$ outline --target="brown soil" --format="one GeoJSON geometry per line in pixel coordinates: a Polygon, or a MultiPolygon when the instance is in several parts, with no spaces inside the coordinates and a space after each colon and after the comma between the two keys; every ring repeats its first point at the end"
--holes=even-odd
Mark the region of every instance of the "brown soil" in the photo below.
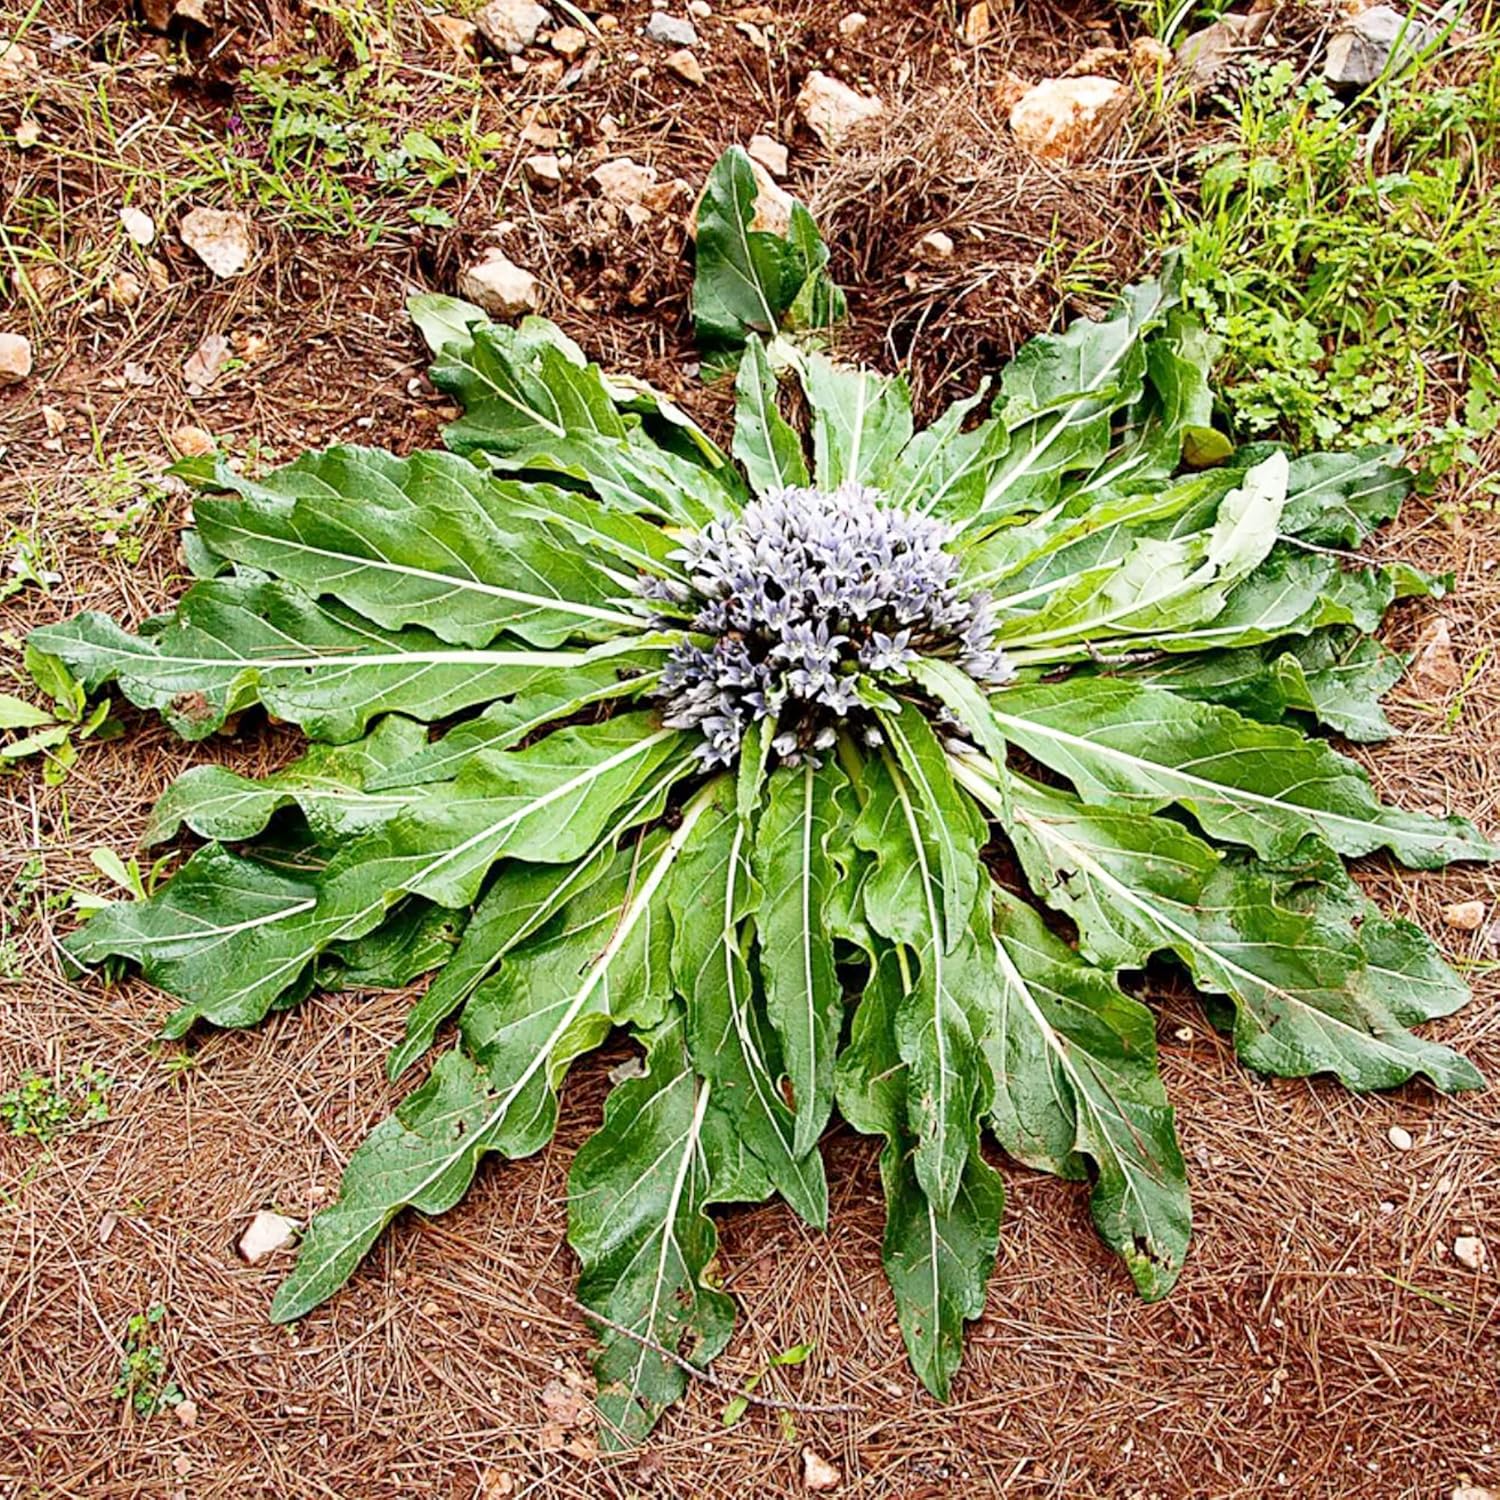
{"type": "MultiPolygon", "coordinates": [[[[395,1100],[382,1071],[409,995],[322,995],[253,1032],[154,1041],[167,1002],[140,982],[68,984],[57,961],[71,888],[100,885],[88,851],[130,848],[162,787],[209,754],[251,771],[286,755],[295,738],[257,728],[195,748],[131,713],[125,739],[89,749],[61,789],[28,771],[0,781],[0,903],[20,974],[0,984],[0,1092],[25,1069],[101,1067],[114,1079],[110,1119],[52,1144],[0,1137],[0,1496],[766,1496],[800,1493],[804,1443],[840,1467],[847,1496],[1438,1497],[1462,1482],[1500,1484],[1500,1287],[1451,1258],[1453,1237],[1476,1232],[1500,1255],[1500,1105],[1493,1094],[1445,1101],[1421,1086],[1362,1100],[1325,1081],[1266,1081],[1242,1070],[1185,993],[1157,993],[1164,1072],[1195,1181],[1196,1240],[1177,1292],[1148,1308],[1089,1228],[1084,1190],[1011,1168],[1000,1260],[950,1406],[931,1402],[907,1369],[878,1260],[882,1213],[872,1145],[841,1129],[828,1142],[833,1227],[820,1236],[778,1206],[722,1214],[722,1271],[742,1310],[739,1333],[716,1373],[736,1384],[789,1344],[817,1341],[808,1364],[771,1375],[764,1392],[851,1412],[797,1416],[795,1436],[763,1409],[725,1430],[722,1391],[699,1383],[640,1454],[602,1459],[588,1429],[552,1426],[544,1389],[587,1374],[589,1337],[570,1299],[575,1268],[563,1239],[565,1168],[601,1112],[609,1055],[574,1070],[555,1143],[528,1163],[489,1162],[466,1202],[440,1221],[400,1221],[342,1295],[292,1329],[271,1328],[265,1310],[287,1258],[247,1268],[232,1249],[249,1216],[267,1205],[301,1218],[329,1200],[349,1151],[395,1100]],[[112,1395],[127,1318],[158,1302],[170,1309],[157,1337],[198,1421],[134,1417],[112,1395]],[[1399,1122],[1416,1144],[1397,1153],[1385,1133],[1399,1122]]],[[[25,111],[44,131],[29,153],[0,147],[0,252],[32,271],[32,291],[0,289],[0,322],[33,337],[37,374],[0,397],[0,505],[5,529],[34,537],[62,581],[0,603],[8,650],[31,627],[92,606],[135,621],[169,604],[182,579],[174,540],[184,501],[170,495],[126,525],[111,463],[158,475],[177,426],[192,421],[256,463],[336,440],[431,446],[441,417],[401,304],[410,286],[449,289],[462,258],[505,216],[507,251],[544,277],[547,311],[606,365],[644,372],[712,423],[723,403],[691,378],[682,233],[677,214],[631,231],[604,225],[581,179],[603,158],[626,153],[694,186],[726,143],[763,128],[794,144],[792,187],[822,212],[854,313],[849,350],[887,365],[909,358],[924,411],[990,373],[1019,340],[1065,314],[1058,286],[1085,257],[1104,285],[1133,273],[1146,253],[1149,173],[1179,149],[1180,126],[1139,118],[1087,169],[1024,163],[1005,142],[992,92],[1007,70],[1040,77],[1128,25],[1113,7],[994,6],[996,35],[978,52],[956,45],[942,6],[866,0],[867,30],[841,37],[842,4],[786,0],[764,52],[719,4],[701,28],[711,87],[697,92],[634,60],[645,3],[618,4],[594,71],[567,87],[491,63],[481,77],[440,49],[413,4],[393,0],[387,59],[398,135],[455,102],[504,139],[497,167],[435,193],[453,227],[414,226],[398,203],[384,228],[356,236],[298,228],[283,201],[252,205],[260,240],[250,275],[214,282],[171,233],[183,208],[229,201],[186,155],[194,137],[233,139],[244,98],[239,71],[336,38],[329,7],[247,6],[155,52],[118,3],[5,0],[0,35],[27,19],[43,76],[0,100],[7,137],[25,111]],[[813,65],[867,80],[894,106],[881,142],[831,162],[799,131],[790,101],[813,65]],[[521,177],[520,111],[541,102],[576,160],[556,200],[531,192],[521,177]],[[227,333],[240,364],[194,398],[181,365],[209,332],[227,333]],[[126,197],[158,216],[160,286],[116,227],[126,197]],[[134,309],[100,305],[111,270],[132,265],[148,288],[134,309]],[[915,240],[944,226],[961,248],[939,271],[919,262],[915,240]],[[38,277],[37,243],[57,251],[60,275],[38,277]]],[[[1385,546],[1459,577],[1454,598],[1400,613],[1391,639],[1408,646],[1441,610],[1468,681],[1460,693],[1396,693],[1397,741],[1365,758],[1385,794],[1500,824],[1495,767],[1500,521],[1476,510],[1453,522],[1416,500],[1385,546]]],[[[1369,882],[1393,910],[1425,923],[1475,978],[1476,1003],[1432,1031],[1500,1074],[1500,1019],[1488,940],[1444,928],[1443,904],[1494,893],[1488,871],[1413,876],[1370,861],[1369,882]]],[[[379,185],[342,174],[375,202],[379,185]]]]}

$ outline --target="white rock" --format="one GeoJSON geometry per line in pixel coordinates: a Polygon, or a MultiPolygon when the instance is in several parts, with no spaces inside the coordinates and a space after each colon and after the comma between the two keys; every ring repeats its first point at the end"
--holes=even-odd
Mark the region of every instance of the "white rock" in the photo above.
{"type": "Polygon", "coordinates": [[[151,216],[139,208],[127,205],[120,210],[119,219],[126,235],[132,242],[143,248],[149,247],[154,241],[156,236],[156,226],[151,216]]]}
{"type": "Polygon", "coordinates": [[[695,54],[687,48],[680,48],[669,55],[665,60],[665,67],[683,81],[693,86],[702,86],[706,81],[705,73],[695,54]]]}
{"type": "Polygon", "coordinates": [[[32,349],[29,339],[23,335],[7,332],[0,332],[0,386],[17,384],[29,377],[33,367],[32,349]]]}
{"type": "Polygon", "coordinates": [[[923,235],[918,242],[918,248],[926,258],[936,260],[946,260],[953,256],[955,248],[952,238],[942,230],[932,230],[923,235]]]}
{"type": "Polygon", "coordinates": [[[292,1243],[299,1231],[299,1226],[296,1221],[268,1210],[262,1210],[255,1215],[239,1241],[239,1253],[244,1260],[252,1265],[292,1243]]]}
{"type": "Polygon", "coordinates": [[[698,36],[691,22],[684,18],[674,17],[663,12],[654,12],[644,28],[644,34],[647,39],[660,45],[676,48],[690,47],[697,44],[698,36]]]}
{"type": "Polygon", "coordinates": [[[804,1467],[803,1474],[804,1488],[810,1491],[817,1492],[829,1491],[837,1488],[841,1481],[841,1471],[810,1447],[804,1447],[802,1454],[804,1467]]]}
{"type": "Polygon", "coordinates": [[[562,174],[559,159],[554,153],[538,153],[525,158],[522,166],[529,181],[538,186],[548,190],[553,190],[561,184],[562,174]]]}
{"type": "Polygon", "coordinates": [[[1467,932],[1476,932],[1483,923],[1487,909],[1486,903],[1480,899],[1447,905],[1442,910],[1442,915],[1445,925],[1456,930],[1467,932]]]}
{"type": "Polygon", "coordinates": [[[1387,1132],[1387,1137],[1390,1143],[1396,1150],[1404,1152],[1412,1149],[1414,1144],[1412,1135],[1404,1128],[1398,1125],[1392,1125],[1387,1132]]]}
{"type": "Polygon", "coordinates": [[[710,18],[713,13],[711,4],[706,0],[690,0],[687,9],[689,15],[695,19],[701,20],[710,18]]]}
{"type": "Polygon", "coordinates": [[[187,213],[180,222],[179,233],[184,244],[191,249],[216,277],[228,279],[243,272],[251,256],[253,245],[252,226],[246,215],[237,211],[224,212],[199,207],[187,213]]]}
{"type": "Polygon", "coordinates": [[[1362,87],[1374,83],[1393,63],[1398,67],[1435,40],[1436,34],[1432,28],[1388,5],[1374,5],[1353,16],[1329,39],[1323,75],[1336,86],[1362,87]]]}
{"type": "Polygon", "coordinates": [[[516,265],[499,249],[491,249],[481,260],[463,269],[458,279],[458,291],[461,296],[474,302],[497,317],[511,318],[535,311],[539,305],[539,285],[532,273],[516,265]]]}
{"type": "Polygon", "coordinates": [[[1487,1263],[1487,1250],[1483,1240],[1474,1236],[1458,1236],[1453,1243],[1453,1253],[1458,1262],[1468,1269],[1477,1272],[1482,1271],[1487,1263]]]}
{"type": "Polygon", "coordinates": [[[1045,80],[1028,90],[1012,107],[1009,123],[1018,143],[1037,157],[1049,159],[1070,159],[1083,154],[1095,139],[1110,115],[1127,101],[1131,92],[1126,85],[1104,77],[1086,76],[1045,80]]]}
{"type": "Polygon", "coordinates": [[[839,22],[838,27],[840,35],[846,39],[854,37],[864,30],[868,24],[868,18],[863,13],[857,11],[846,14],[839,22]]]}
{"type": "Polygon", "coordinates": [[[773,177],[780,178],[787,174],[789,167],[789,157],[788,148],[770,137],[762,134],[757,134],[752,136],[747,147],[747,153],[751,159],[764,167],[773,177]]]}
{"type": "Polygon", "coordinates": [[[565,59],[572,60],[585,50],[588,44],[587,34],[579,27],[565,26],[555,32],[550,40],[551,49],[565,59]]]}
{"type": "Polygon", "coordinates": [[[539,29],[550,20],[549,12],[532,0],[490,0],[473,18],[481,34],[498,53],[518,54],[534,42],[539,29]]]}
{"type": "Polygon", "coordinates": [[[878,97],[861,95],[839,80],[819,71],[809,74],[797,96],[797,106],[809,128],[829,148],[837,147],[853,133],[883,113],[884,105],[878,97]]]}
{"type": "Polygon", "coordinates": [[[1449,1500],[1500,1500],[1500,1491],[1488,1487],[1462,1484],[1453,1488],[1450,1494],[1449,1500]]]}

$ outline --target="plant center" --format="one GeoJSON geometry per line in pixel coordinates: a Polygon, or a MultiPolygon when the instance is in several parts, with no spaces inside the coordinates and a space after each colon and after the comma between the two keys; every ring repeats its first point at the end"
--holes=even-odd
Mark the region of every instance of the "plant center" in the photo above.
{"type": "Polygon", "coordinates": [[[700,729],[704,740],[696,752],[709,765],[731,765],[752,723],[772,724],[772,748],[783,764],[795,764],[832,746],[846,720],[868,741],[877,733],[860,695],[861,682],[902,682],[917,657],[947,658],[987,688],[1011,679],[1013,667],[992,643],[995,627],[989,595],[960,591],[957,558],[945,548],[953,530],[933,517],[885,504],[879,491],[848,483],[831,492],[787,487],[749,504],[739,516],[711,523],[677,552],[687,580],[641,579],[639,591],[659,608],[661,621],[711,639],[683,641],[670,655],[659,690],[668,727],[700,729]]]}

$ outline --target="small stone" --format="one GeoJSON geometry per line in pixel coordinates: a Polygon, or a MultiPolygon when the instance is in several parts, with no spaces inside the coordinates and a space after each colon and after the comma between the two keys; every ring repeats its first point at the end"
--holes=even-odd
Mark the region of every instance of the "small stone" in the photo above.
{"type": "Polygon", "coordinates": [[[539,29],[550,20],[549,12],[532,0],[490,0],[474,15],[474,22],[484,38],[495,51],[513,55],[521,52],[534,42],[539,29]]]}
{"type": "Polygon", "coordinates": [[[809,128],[826,147],[835,148],[853,134],[883,113],[884,105],[878,97],[861,95],[839,80],[819,71],[812,71],[797,95],[797,106],[809,128]]]}
{"type": "Polygon", "coordinates": [[[1387,1138],[1394,1149],[1404,1152],[1409,1151],[1413,1148],[1413,1138],[1407,1130],[1399,1125],[1392,1125],[1387,1132],[1387,1138]]]}
{"type": "Polygon", "coordinates": [[[989,7],[985,0],[979,0],[979,3],[972,5],[965,16],[962,29],[962,39],[965,44],[972,47],[978,47],[989,37],[992,27],[989,7]]]}
{"type": "Polygon", "coordinates": [[[182,374],[190,395],[200,395],[215,382],[230,351],[229,339],[218,333],[206,335],[184,364],[182,374]]]}
{"type": "Polygon", "coordinates": [[[1460,1484],[1452,1489],[1450,1493],[1450,1500],[1500,1500],[1500,1491],[1488,1487],[1465,1484],[1460,1484]]]}
{"type": "Polygon", "coordinates": [[[1240,56],[1253,50],[1260,42],[1269,24],[1270,12],[1265,11],[1252,15],[1226,14],[1219,20],[1188,37],[1177,50],[1176,59],[1178,66],[1186,71],[1190,83],[1196,92],[1211,86],[1223,71],[1240,56]]]}
{"type": "Polygon", "coordinates": [[[1324,65],[1324,78],[1338,87],[1364,87],[1377,81],[1393,64],[1399,66],[1430,45],[1437,35],[1433,28],[1388,5],[1375,5],[1361,11],[1344,24],[1329,40],[1324,65]]]}
{"type": "Polygon", "coordinates": [[[619,26],[619,20],[616,16],[606,14],[598,17],[595,24],[601,33],[608,34],[617,31],[619,26]]]}
{"type": "Polygon", "coordinates": [[[178,454],[184,457],[200,457],[213,453],[216,448],[215,440],[205,429],[192,425],[184,425],[174,430],[170,436],[171,445],[178,454]]]}
{"type": "Polygon", "coordinates": [[[752,136],[747,147],[747,153],[753,161],[764,167],[773,177],[780,178],[785,177],[789,168],[789,157],[788,148],[770,137],[762,134],[757,134],[752,136]]]}
{"type": "Polygon", "coordinates": [[[465,18],[445,13],[437,13],[426,16],[427,23],[440,40],[459,56],[465,58],[477,58],[480,48],[480,33],[477,24],[465,18]]]}
{"type": "Polygon", "coordinates": [[[646,39],[663,46],[682,48],[694,46],[698,41],[697,33],[691,22],[684,18],[674,17],[662,12],[654,12],[643,29],[646,39]]]}
{"type": "Polygon", "coordinates": [[[955,248],[952,238],[942,230],[932,230],[923,235],[918,242],[918,248],[925,258],[932,260],[946,260],[953,256],[955,248]]]}
{"type": "Polygon", "coordinates": [[[244,271],[252,251],[252,228],[247,216],[237,211],[224,212],[206,208],[192,209],[183,218],[178,229],[181,239],[216,277],[223,279],[231,278],[244,271]]]}
{"type": "Polygon", "coordinates": [[[657,186],[657,174],[654,167],[639,164],[629,157],[619,157],[603,163],[590,174],[588,180],[596,186],[608,211],[623,212],[631,224],[639,226],[651,217],[651,209],[646,200],[653,195],[657,186]]]}
{"type": "Polygon", "coordinates": [[[0,386],[17,384],[29,377],[33,368],[32,345],[27,337],[16,333],[0,332],[0,386]]]}
{"type": "Polygon", "coordinates": [[[1009,123],[1018,143],[1038,158],[1071,161],[1087,153],[1111,119],[1118,118],[1131,96],[1128,87],[1114,80],[1092,76],[1045,80],[1027,91],[1011,109],[1009,123]]]}
{"type": "Polygon", "coordinates": [[[180,1402],[174,1409],[174,1414],[180,1425],[186,1429],[192,1429],[196,1427],[199,1415],[199,1408],[193,1400],[189,1399],[180,1402]]]}
{"type": "Polygon", "coordinates": [[[1196,1038],[1193,1029],[1189,1026],[1184,1025],[1174,1029],[1173,1034],[1174,1039],[1182,1043],[1190,1043],[1196,1038]]]}
{"type": "Polygon", "coordinates": [[[1483,1241],[1475,1236],[1458,1236],[1453,1243],[1453,1254],[1460,1264],[1471,1271],[1480,1272],[1484,1270],[1487,1263],[1487,1250],[1483,1241]]]}
{"type": "Polygon", "coordinates": [[[16,146],[22,150],[28,150],[35,147],[41,139],[41,128],[38,122],[32,119],[25,119],[18,124],[15,131],[14,140],[16,146]]]}
{"type": "Polygon", "coordinates": [[[0,85],[21,85],[39,72],[39,59],[35,50],[7,36],[0,36],[0,85]]]}
{"type": "Polygon", "coordinates": [[[709,19],[713,13],[711,4],[706,0],[691,0],[686,8],[690,16],[697,20],[709,19]]]}
{"type": "Polygon", "coordinates": [[[505,318],[517,317],[536,310],[540,301],[538,282],[532,273],[516,265],[498,249],[491,249],[481,260],[464,269],[458,279],[458,293],[498,317],[505,318]]]}
{"type": "Polygon", "coordinates": [[[122,373],[124,381],[129,385],[143,387],[153,386],[156,382],[156,378],[147,365],[140,361],[126,360],[123,366],[122,373]]]}
{"type": "Polygon", "coordinates": [[[256,1214],[239,1241],[239,1253],[246,1262],[253,1265],[292,1243],[299,1231],[299,1226],[296,1221],[268,1210],[262,1210],[256,1214]]]}
{"type": "Polygon", "coordinates": [[[156,235],[155,223],[150,215],[137,207],[127,205],[119,210],[119,219],[127,238],[140,247],[147,248],[154,242],[156,235]]]}
{"type": "Polygon", "coordinates": [[[1446,905],[1442,910],[1442,917],[1445,925],[1456,930],[1467,932],[1477,931],[1484,921],[1488,905],[1480,899],[1446,905]]]}
{"type": "Polygon", "coordinates": [[[847,39],[853,38],[862,32],[868,25],[868,17],[864,14],[855,10],[842,17],[838,24],[838,30],[841,36],[847,39]]]}
{"type": "Polygon", "coordinates": [[[683,81],[693,86],[702,86],[706,81],[704,70],[694,53],[687,48],[681,48],[668,56],[665,60],[665,67],[683,81]]]}
{"type": "Polygon", "coordinates": [[[837,1488],[841,1482],[841,1473],[836,1467],[810,1447],[802,1449],[804,1488],[809,1491],[818,1492],[831,1491],[837,1488]]]}
{"type": "Polygon", "coordinates": [[[49,437],[59,437],[65,430],[67,425],[66,418],[59,408],[49,405],[42,405],[41,412],[45,429],[49,437]]]}
{"type": "Polygon", "coordinates": [[[1088,49],[1075,60],[1060,76],[1065,77],[1092,76],[1116,76],[1125,70],[1130,61],[1130,54],[1125,50],[1112,46],[1100,46],[1088,49]]]}
{"type": "Polygon", "coordinates": [[[579,28],[571,26],[564,26],[554,33],[550,40],[551,49],[564,58],[571,60],[584,51],[588,44],[587,34],[579,28]]]}
{"type": "Polygon", "coordinates": [[[562,174],[558,157],[552,154],[540,153],[525,158],[523,164],[527,179],[535,185],[549,191],[561,186],[562,174]]]}

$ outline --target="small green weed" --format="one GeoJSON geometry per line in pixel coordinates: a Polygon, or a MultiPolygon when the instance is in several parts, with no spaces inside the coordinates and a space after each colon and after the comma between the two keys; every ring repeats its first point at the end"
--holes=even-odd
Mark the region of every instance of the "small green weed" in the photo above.
{"type": "MultiPolygon", "coordinates": [[[[741,1394],[726,1404],[721,1415],[722,1425],[727,1428],[737,1425],[748,1409],[751,1397],[770,1372],[775,1368],[802,1365],[817,1347],[814,1342],[797,1345],[770,1356],[765,1365],[745,1382],[741,1394]]],[[[783,1438],[788,1442],[796,1440],[796,1431],[791,1412],[785,1409],[778,1409],[783,1438]]]]}
{"type": "Polygon", "coordinates": [[[0,1119],[14,1136],[30,1136],[46,1144],[58,1135],[109,1119],[108,1096],[114,1082],[105,1071],[96,1067],[82,1069],[65,1087],[58,1079],[33,1070],[22,1074],[16,1087],[0,1097],[0,1119]]]}
{"type": "Polygon", "coordinates": [[[162,1347],[153,1337],[166,1315],[165,1305],[154,1304],[144,1313],[132,1315],[128,1321],[119,1373],[112,1394],[116,1400],[128,1401],[137,1416],[148,1418],[182,1403],[186,1397],[175,1382],[168,1378],[166,1356],[162,1347]]]}
{"type": "Polygon", "coordinates": [[[119,722],[110,717],[110,702],[106,696],[90,709],[85,690],[58,660],[27,649],[26,666],[37,686],[52,699],[53,707],[49,710],[10,694],[0,693],[0,731],[21,732],[0,746],[0,767],[35,756],[44,757],[43,778],[46,786],[62,785],[77,760],[80,744],[91,739],[107,740],[121,733],[119,722]]]}
{"type": "Polygon", "coordinates": [[[1436,463],[1450,465],[1497,424],[1495,365],[1500,352],[1500,200],[1486,184],[1500,115],[1500,63],[1491,58],[1478,78],[1462,87],[1436,88],[1423,73],[1392,82],[1370,98],[1344,103],[1321,78],[1301,79],[1287,61],[1255,74],[1240,98],[1232,136],[1200,154],[1200,204],[1171,200],[1162,238],[1186,244],[1187,278],[1200,312],[1224,344],[1223,397],[1242,433],[1279,433],[1325,444],[1440,437],[1436,463]],[[1480,394],[1451,422],[1445,388],[1480,394]]]}

